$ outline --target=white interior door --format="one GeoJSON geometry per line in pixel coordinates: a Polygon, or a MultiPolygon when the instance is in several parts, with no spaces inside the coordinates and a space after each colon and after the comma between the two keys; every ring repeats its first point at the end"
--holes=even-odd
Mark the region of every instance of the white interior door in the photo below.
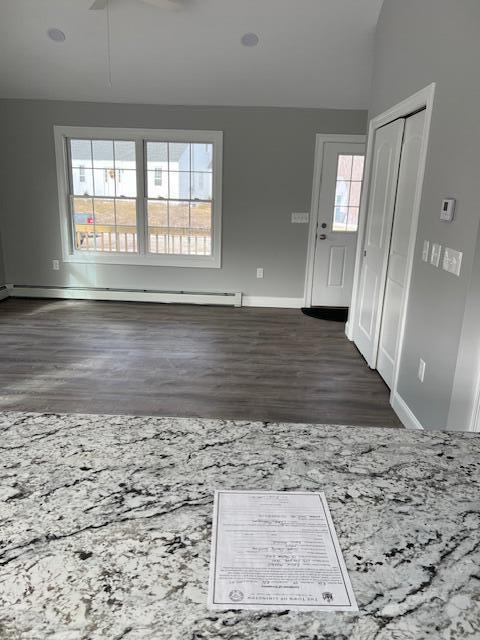
{"type": "Polygon", "coordinates": [[[378,352],[377,369],[389,387],[392,388],[397,347],[399,323],[404,296],[408,253],[415,197],[417,186],[420,157],[423,139],[426,112],[424,110],[406,119],[404,137],[399,171],[397,192],[390,247],[378,352]]]}
{"type": "Polygon", "coordinates": [[[374,143],[370,185],[368,197],[366,228],[359,284],[359,291],[353,331],[354,342],[371,367],[375,368],[381,317],[379,310],[379,302],[383,300],[385,276],[388,263],[388,252],[390,241],[404,129],[406,119],[400,119],[376,130],[374,143]]]}
{"type": "Polygon", "coordinates": [[[312,306],[349,307],[352,293],[360,199],[363,176],[365,146],[359,143],[324,143],[321,183],[319,198],[318,222],[313,269],[312,306]]]}

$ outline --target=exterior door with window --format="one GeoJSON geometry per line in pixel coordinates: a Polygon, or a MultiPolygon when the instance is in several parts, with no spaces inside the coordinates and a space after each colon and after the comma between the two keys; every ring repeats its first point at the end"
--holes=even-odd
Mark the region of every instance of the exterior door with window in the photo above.
{"type": "Polygon", "coordinates": [[[365,145],[358,143],[324,143],[323,150],[322,172],[319,199],[318,221],[313,272],[312,306],[333,307],[349,307],[352,293],[359,210],[363,176],[365,145]]]}

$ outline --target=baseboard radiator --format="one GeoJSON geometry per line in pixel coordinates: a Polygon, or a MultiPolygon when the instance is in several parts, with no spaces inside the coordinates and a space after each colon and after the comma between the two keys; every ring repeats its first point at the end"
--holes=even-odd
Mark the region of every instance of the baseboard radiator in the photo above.
{"type": "Polygon", "coordinates": [[[231,306],[242,307],[242,294],[238,292],[199,292],[179,291],[123,289],[111,288],[83,287],[52,287],[17,285],[7,285],[4,297],[27,298],[48,298],[111,301],[124,301],[191,304],[231,306]]]}

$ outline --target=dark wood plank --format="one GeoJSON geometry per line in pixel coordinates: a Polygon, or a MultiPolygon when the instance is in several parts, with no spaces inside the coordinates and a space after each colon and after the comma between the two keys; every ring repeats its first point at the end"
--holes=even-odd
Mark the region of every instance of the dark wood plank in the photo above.
{"type": "Polygon", "coordinates": [[[0,304],[0,409],[11,410],[209,417],[231,419],[395,426],[401,426],[389,404],[389,391],[378,374],[370,369],[354,347],[345,337],[343,324],[307,317],[297,310],[235,308],[129,303],[8,299],[0,304]]]}

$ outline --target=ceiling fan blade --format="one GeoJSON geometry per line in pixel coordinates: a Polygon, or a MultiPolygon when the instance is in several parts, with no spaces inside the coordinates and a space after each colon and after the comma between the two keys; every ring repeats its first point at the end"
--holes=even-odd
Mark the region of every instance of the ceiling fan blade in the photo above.
{"type": "Polygon", "coordinates": [[[95,0],[91,6],[90,5],[90,10],[102,10],[106,8],[108,0],[95,0]]]}

